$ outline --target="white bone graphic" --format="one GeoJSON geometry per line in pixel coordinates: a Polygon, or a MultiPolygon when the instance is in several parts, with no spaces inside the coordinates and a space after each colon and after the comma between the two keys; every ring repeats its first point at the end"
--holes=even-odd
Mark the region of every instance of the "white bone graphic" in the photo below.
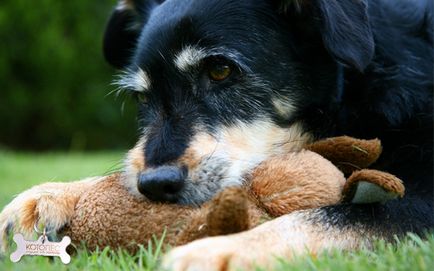
{"type": "Polygon", "coordinates": [[[31,241],[25,240],[22,234],[15,234],[13,238],[17,245],[17,250],[10,255],[11,262],[18,262],[22,256],[27,255],[36,256],[34,255],[43,256],[58,256],[64,264],[68,264],[71,260],[71,258],[66,251],[66,249],[71,242],[71,238],[67,236],[63,237],[62,242],[50,242],[47,237],[41,236],[35,241],[31,241]]]}

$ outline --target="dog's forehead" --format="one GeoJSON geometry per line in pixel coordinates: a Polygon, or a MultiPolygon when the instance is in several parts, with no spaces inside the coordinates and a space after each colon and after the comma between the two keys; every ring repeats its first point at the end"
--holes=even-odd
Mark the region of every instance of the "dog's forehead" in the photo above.
{"type": "Polygon", "coordinates": [[[214,25],[219,23],[226,24],[243,28],[242,24],[236,24],[236,23],[247,19],[251,15],[255,15],[255,13],[263,13],[268,5],[266,0],[245,0],[241,1],[225,0],[168,0],[153,9],[148,20],[147,24],[152,27],[154,26],[158,27],[166,23],[175,23],[187,17],[193,18],[196,23],[201,25],[205,25],[209,24],[214,25]]]}
{"type": "Polygon", "coordinates": [[[169,61],[176,64],[176,58],[180,58],[195,60],[205,56],[203,50],[217,47],[224,48],[235,48],[248,41],[254,39],[248,36],[255,36],[254,28],[264,26],[257,19],[258,14],[264,14],[264,5],[263,1],[198,0],[169,0],[164,2],[152,11],[148,21],[144,26],[136,48],[135,65],[140,66],[158,66],[163,58],[166,68],[169,61]]]}

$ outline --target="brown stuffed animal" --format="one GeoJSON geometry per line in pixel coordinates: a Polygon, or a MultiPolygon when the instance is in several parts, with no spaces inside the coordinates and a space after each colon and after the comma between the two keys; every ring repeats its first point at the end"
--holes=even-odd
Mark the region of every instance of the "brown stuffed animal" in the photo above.
{"type": "Polygon", "coordinates": [[[245,187],[225,189],[212,200],[199,208],[152,202],[144,198],[139,199],[129,194],[120,182],[121,174],[109,175],[106,180],[95,185],[92,190],[82,195],[76,206],[75,215],[63,233],[69,235],[75,243],[85,242],[89,249],[107,246],[115,248],[121,247],[133,252],[138,248],[136,244],[145,244],[155,235],[158,239],[164,231],[166,232],[165,243],[171,245],[180,245],[202,237],[228,234],[247,230],[267,220],[293,211],[330,205],[345,201],[357,203],[379,202],[403,196],[404,188],[401,181],[393,175],[375,170],[360,169],[369,166],[378,159],[381,152],[381,143],[377,140],[359,140],[347,137],[338,137],[316,142],[308,146],[305,150],[271,158],[258,166],[249,177],[249,185],[245,187]],[[351,175],[346,181],[343,173],[351,175]]]}

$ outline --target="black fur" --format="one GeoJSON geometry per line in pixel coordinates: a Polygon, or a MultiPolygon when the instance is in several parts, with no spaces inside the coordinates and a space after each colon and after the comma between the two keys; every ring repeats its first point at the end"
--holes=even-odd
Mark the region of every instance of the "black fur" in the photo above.
{"type": "Polygon", "coordinates": [[[306,130],[320,137],[344,134],[361,138],[381,138],[385,152],[375,167],[395,174],[404,180],[407,191],[405,198],[382,205],[342,205],[323,208],[325,215],[312,219],[341,227],[369,227],[388,234],[397,234],[409,231],[420,233],[434,227],[433,182],[433,22],[432,0],[410,1],[384,0],[359,1],[353,0],[328,0],[300,1],[300,9],[288,4],[283,12],[280,8],[282,1],[179,0],[162,2],[139,1],[143,7],[135,11],[140,15],[134,19],[142,25],[133,33],[119,33],[131,19],[130,15],[117,11],[111,19],[106,37],[106,55],[110,62],[119,67],[140,67],[149,72],[152,82],[149,105],[143,107],[140,116],[143,126],[150,126],[150,140],[146,147],[147,163],[158,165],[174,160],[183,153],[193,132],[193,124],[201,123],[211,131],[219,123],[229,123],[239,120],[247,122],[259,116],[268,116],[281,126],[288,126],[297,121],[303,121],[306,130]],[[237,71],[230,79],[220,84],[213,84],[206,81],[200,71],[193,72],[190,78],[183,77],[172,66],[173,55],[188,44],[204,47],[231,48],[240,53],[236,60],[222,51],[218,54],[232,61],[237,71]],[[271,98],[277,92],[283,96],[293,95],[297,111],[289,117],[278,116],[272,109],[271,98]],[[251,83],[257,74],[268,87],[251,83]],[[190,93],[193,86],[200,90],[195,94],[190,93]]]}

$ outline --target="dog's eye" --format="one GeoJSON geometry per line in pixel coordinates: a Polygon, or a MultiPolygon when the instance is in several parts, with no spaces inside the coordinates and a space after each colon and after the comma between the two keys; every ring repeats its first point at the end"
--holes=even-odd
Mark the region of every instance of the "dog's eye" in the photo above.
{"type": "Polygon", "coordinates": [[[216,81],[222,81],[229,77],[231,74],[232,73],[232,69],[230,65],[222,63],[215,63],[215,64],[211,66],[208,72],[208,74],[211,80],[216,81]]]}
{"type": "Polygon", "coordinates": [[[147,103],[148,101],[148,95],[144,92],[135,92],[135,94],[137,101],[143,104],[147,103]]]}

